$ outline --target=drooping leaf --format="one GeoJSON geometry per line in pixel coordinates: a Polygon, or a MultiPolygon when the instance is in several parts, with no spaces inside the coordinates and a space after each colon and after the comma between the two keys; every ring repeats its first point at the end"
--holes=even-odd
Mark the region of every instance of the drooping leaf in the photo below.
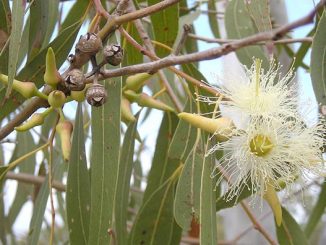
{"type": "MultiPolygon", "coordinates": [[[[11,28],[11,12],[9,4],[9,0],[2,0],[0,6],[0,54],[5,46],[10,34],[11,28]]],[[[5,51],[4,51],[0,57],[0,73],[6,73],[8,70],[8,59],[9,51],[7,47],[5,51]]]]}
{"type": "MultiPolygon", "coordinates": [[[[174,5],[155,13],[150,16],[151,18],[155,40],[164,44],[170,47],[172,47],[178,33],[178,23],[179,13],[178,4],[174,4],[174,5]]],[[[157,55],[161,57],[169,54],[169,51],[158,47],[156,50],[157,55]]],[[[148,5],[152,5],[157,3],[161,1],[155,0],[148,0],[148,5]]]]}
{"type": "Polygon", "coordinates": [[[105,80],[105,87],[108,93],[108,97],[106,103],[102,106],[96,108],[92,107],[92,147],[91,170],[91,209],[89,237],[88,245],[99,245],[109,243],[108,229],[113,228],[112,220],[117,177],[118,173],[119,156],[120,148],[120,123],[121,83],[120,79],[105,80]]]}
{"type": "Polygon", "coordinates": [[[153,192],[161,186],[170,176],[175,170],[178,166],[180,162],[173,162],[169,161],[168,156],[168,150],[171,142],[171,138],[174,134],[176,126],[177,120],[176,116],[168,113],[165,113],[159,132],[156,143],[156,146],[151,169],[148,178],[147,186],[144,195],[143,202],[146,202],[153,192]]]}
{"type": "MultiPolygon", "coordinates": [[[[16,194],[13,202],[10,208],[8,215],[8,219],[11,225],[13,225],[24,204],[28,199],[32,192],[32,186],[28,184],[25,184],[21,182],[18,182],[16,194]]],[[[22,156],[31,151],[35,149],[35,145],[34,140],[30,132],[29,131],[25,132],[17,133],[17,140],[16,138],[17,143],[14,154],[15,158],[22,156]]],[[[20,173],[26,173],[33,174],[34,172],[36,162],[35,154],[34,156],[29,157],[21,162],[18,168],[20,173]]]]}
{"type": "Polygon", "coordinates": [[[16,51],[20,49],[23,28],[24,12],[25,8],[25,4],[23,0],[18,0],[13,2],[12,13],[12,26],[10,38],[9,49],[9,57],[8,64],[9,62],[8,71],[8,84],[6,92],[6,96],[7,98],[11,94],[12,86],[13,81],[16,75],[17,68],[18,56],[19,52],[16,51]]]}
{"type": "Polygon", "coordinates": [[[75,2],[73,6],[70,10],[62,24],[60,30],[60,32],[73,25],[74,25],[74,23],[80,19],[85,19],[85,16],[87,12],[88,14],[88,10],[92,4],[92,1],[86,0],[79,0],[75,2]]]}
{"type": "Polygon", "coordinates": [[[173,229],[178,229],[181,234],[181,229],[175,223],[173,215],[173,211],[172,207],[174,194],[175,180],[171,179],[168,179],[156,190],[149,196],[147,200],[139,211],[134,223],[134,225],[130,234],[129,245],[138,244],[159,245],[172,244],[180,244],[178,243],[172,242],[173,236],[173,229]]]}
{"type": "MultiPolygon", "coordinates": [[[[40,235],[45,212],[48,199],[49,196],[48,175],[47,175],[44,181],[38,194],[35,202],[34,205],[32,217],[30,222],[28,235],[27,240],[27,244],[34,245],[38,245],[39,243],[39,239],[40,235]]],[[[60,159],[56,156],[54,159],[53,163],[56,163],[54,167],[53,168],[53,173],[54,179],[59,179],[58,177],[62,175],[65,168],[64,164],[57,159],[60,159]]]]}
{"type": "Polygon", "coordinates": [[[47,30],[49,18],[48,14],[49,6],[49,2],[52,2],[50,1],[34,1],[31,6],[30,8],[29,37],[28,60],[28,61],[32,59],[41,49],[44,37],[47,30]]]}
{"type": "Polygon", "coordinates": [[[272,27],[270,13],[270,8],[269,4],[270,4],[268,0],[252,0],[250,1],[245,1],[246,7],[248,11],[248,12],[253,20],[256,27],[259,32],[271,31],[272,27]]]}
{"type": "MultiPolygon", "coordinates": [[[[256,33],[255,28],[245,5],[245,1],[241,0],[232,0],[228,5],[225,14],[225,24],[228,38],[233,39],[240,39],[252,35],[256,33]]],[[[252,65],[252,58],[254,57],[263,60],[262,65],[264,67],[268,67],[269,62],[264,53],[261,47],[255,46],[248,47],[242,48],[236,51],[237,56],[241,63],[248,66],[252,65]]]]}
{"type": "Polygon", "coordinates": [[[326,22],[326,11],[324,11],[322,16],[318,24],[313,40],[312,44],[311,61],[311,77],[313,86],[317,101],[323,105],[326,105],[326,41],[325,43],[326,37],[326,32],[325,28],[326,22]]]}
{"type": "Polygon", "coordinates": [[[322,186],[321,191],[319,194],[318,200],[317,201],[312,211],[306,226],[305,227],[304,231],[307,238],[309,238],[313,232],[325,211],[326,205],[326,180],[322,186]]]}
{"type": "Polygon", "coordinates": [[[211,30],[215,38],[220,38],[219,25],[218,27],[217,16],[217,11],[216,4],[215,0],[209,0],[208,3],[208,9],[212,11],[208,13],[208,17],[211,30]]]}
{"type": "Polygon", "coordinates": [[[43,38],[43,42],[42,47],[41,49],[45,48],[48,44],[49,43],[54,31],[57,21],[59,17],[59,0],[50,0],[48,4],[48,11],[47,16],[48,14],[48,20],[46,30],[46,32],[43,38]]]}
{"type": "Polygon", "coordinates": [[[306,238],[305,234],[302,230],[299,225],[291,215],[285,208],[282,208],[282,222],[281,226],[276,226],[277,238],[280,245],[308,245],[309,243],[306,238]]]}
{"type": "Polygon", "coordinates": [[[72,144],[71,156],[70,157],[69,164],[67,181],[66,202],[67,218],[69,230],[70,244],[87,244],[89,233],[90,199],[91,195],[90,190],[90,176],[87,167],[86,157],[85,153],[83,119],[82,106],[79,102],[77,109],[72,144]]]}
{"type": "Polygon", "coordinates": [[[120,161],[118,169],[118,174],[117,185],[115,201],[115,222],[116,240],[117,244],[127,244],[127,211],[129,195],[130,187],[130,181],[132,172],[135,140],[136,135],[137,131],[137,121],[130,124],[125,134],[122,148],[120,157],[120,161]]]}
{"type": "MultiPolygon", "coordinates": [[[[200,194],[199,196],[200,200],[200,214],[199,218],[200,228],[200,244],[217,244],[217,233],[216,214],[215,199],[216,195],[214,191],[215,184],[214,183],[214,179],[210,177],[214,167],[214,156],[212,154],[208,156],[203,158],[202,165],[201,177],[200,194]]],[[[207,142],[205,147],[209,147],[209,143],[207,142]]]]}

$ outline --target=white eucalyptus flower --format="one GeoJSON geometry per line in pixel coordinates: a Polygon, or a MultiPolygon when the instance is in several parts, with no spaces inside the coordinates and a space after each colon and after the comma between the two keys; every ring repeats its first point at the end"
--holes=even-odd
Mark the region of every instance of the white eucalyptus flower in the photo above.
{"type": "MultiPolygon", "coordinates": [[[[326,170],[321,150],[325,133],[324,125],[320,124],[310,128],[305,127],[302,122],[292,118],[265,118],[261,117],[249,123],[247,130],[237,130],[234,136],[225,142],[219,143],[209,150],[208,155],[218,149],[225,149],[225,154],[211,175],[216,176],[221,168],[229,175],[232,183],[230,185],[227,200],[237,197],[246,185],[254,193],[260,192],[263,196],[267,183],[277,189],[281,189],[280,183],[288,185],[292,184],[299,176],[308,179],[311,173],[320,176],[325,174],[326,170]]],[[[218,183],[222,180],[222,176],[218,181],[218,183]]]]}
{"type": "MultiPolygon", "coordinates": [[[[274,61],[271,61],[269,70],[266,72],[261,67],[261,61],[257,58],[249,70],[245,65],[244,68],[246,73],[238,75],[227,74],[221,86],[218,90],[227,99],[220,102],[220,105],[224,106],[226,110],[230,111],[238,117],[242,117],[244,119],[262,117],[268,118],[278,116],[293,116],[297,115],[297,100],[295,96],[295,88],[289,85],[293,79],[293,71],[291,68],[288,73],[283,76],[280,72],[280,64],[276,65],[274,61]]],[[[198,95],[197,100],[211,104],[215,104],[219,98],[215,97],[210,97],[198,95]]]]}

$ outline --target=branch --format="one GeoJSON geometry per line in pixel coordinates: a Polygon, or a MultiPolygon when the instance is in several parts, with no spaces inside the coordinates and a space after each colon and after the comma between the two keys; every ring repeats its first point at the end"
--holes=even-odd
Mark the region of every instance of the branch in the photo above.
{"type": "Polygon", "coordinates": [[[169,56],[156,61],[130,66],[125,67],[118,69],[108,70],[104,70],[102,74],[103,75],[102,79],[120,76],[125,75],[129,75],[144,72],[149,72],[153,70],[157,70],[171,66],[207,60],[215,59],[244,47],[255,44],[260,42],[273,41],[279,40],[281,38],[288,32],[296,28],[313,22],[314,17],[317,11],[322,8],[325,4],[325,0],[323,0],[317,5],[315,9],[311,11],[308,15],[298,20],[280,27],[271,31],[259,33],[245,38],[228,43],[222,45],[222,46],[195,53],[178,56],[169,56]]]}

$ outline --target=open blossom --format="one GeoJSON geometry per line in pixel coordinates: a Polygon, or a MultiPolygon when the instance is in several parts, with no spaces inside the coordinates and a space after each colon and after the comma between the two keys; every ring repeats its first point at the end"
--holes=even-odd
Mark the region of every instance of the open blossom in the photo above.
{"type": "MultiPolygon", "coordinates": [[[[261,67],[261,61],[257,59],[249,69],[244,65],[245,73],[242,75],[233,75],[228,74],[228,79],[224,81],[224,82],[218,90],[227,100],[220,101],[220,105],[224,106],[226,111],[230,111],[238,116],[243,117],[242,119],[262,117],[288,116],[297,115],[297,99],[293,96],[295,93],[295,89],[290,84],[293,78],[293,71],[289,69],[288,73],[283,76],[280,72],[281,65],[276,65],[274,61],[271,61],[269,70],[265,71],[261,67]]],[[[204,102],[215,104],[220,98],[203,96],[198,95],[198,100],[204,102]]]]}
{"type": "Polygon", "coordinates": [[[225,149],[225,154],[216,168],[212,175],[215,176],[221,166],[231,178],[232,183],[229,187],[227,199],[231,199],[236,196],[238,196],[245,186],[249,187],[253,193],[260,192],[263,194],[266,187],[267,182],[275,188],[280,189],[280,184],[284,183],[288,185],[294,182],[299,176],[309,178],[308,174],[324,175],[326,172],[325,164],[322,157],[321,148],[323,144],[323,137],[325,137],[325,132],[322,124],[309,128],[302,125],[302,123],[295,120],[281,120],[285,118],[261,118],[250,124],[246,130],[237,130],[234,136],[227,141],[215,145],[208,153],[208,154],[220,149],[225,149]]]}

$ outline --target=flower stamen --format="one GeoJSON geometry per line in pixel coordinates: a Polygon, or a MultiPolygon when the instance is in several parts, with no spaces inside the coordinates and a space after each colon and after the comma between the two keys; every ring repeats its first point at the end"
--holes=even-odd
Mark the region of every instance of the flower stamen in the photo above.
{"type": "Polygon", "coordinates": [[[273,148],[274,146],[271,141],[268,137],[264,135],[259,134],[257,135],[251,139],[249,144],[250,146],[250,151],[257,156],[262,157],[262,156],[266,156],[273,148]]]}

